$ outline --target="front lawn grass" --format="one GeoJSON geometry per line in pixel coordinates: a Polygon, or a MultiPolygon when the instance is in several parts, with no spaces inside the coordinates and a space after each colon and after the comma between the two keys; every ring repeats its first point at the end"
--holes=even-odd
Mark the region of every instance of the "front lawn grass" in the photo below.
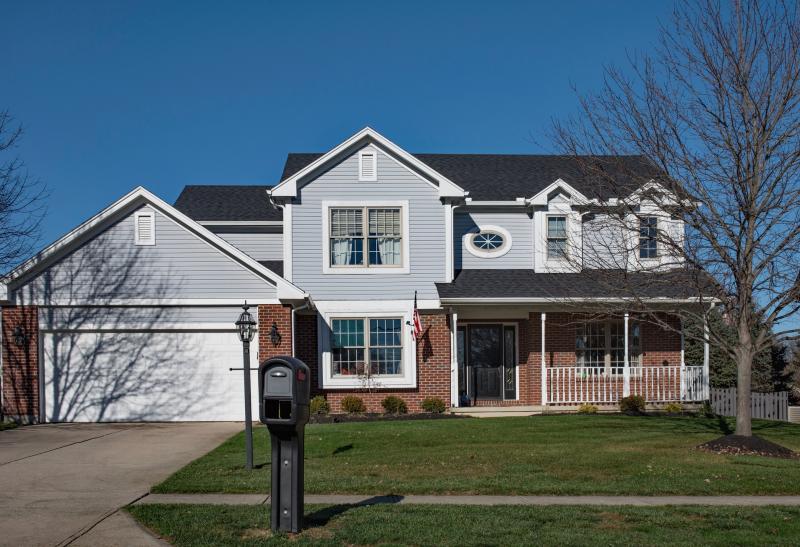
{"type": "Polygon", "coordinates": [[[659,545],[797,545],[800,541],[800,507],[702,507],[698,506],[626,507],[551,506],[547,507],[395,505],[306,507],[306,529],[297,535],[273,534],[269,529],[269,506],[140,505],[127,508],[135,518],[177,546],[281,545],[289,544],[341,545],[659,545]]]}
{"type": "MultiPolygon", "coordinates": [[[[692,450],[695,446],[728,432],[729,421],[686,416],[674,417],[607,415],[557,415],[515,418],[433,420],[311,425],[306,428],[305,492],[310,493],[399,494],[613,494],[624,495],[695,494],[800,494],[800,465],[799,461],[747,456],[723,456],[692,450]]],[[[205,456],[193,462],[153,489],[157,493],[193,492],[268,493],[270,477],[268,434],[261,426],[255,431],[256,463],[262,467],[248,473],[244,468],[244,434],[236,435],[205,456]]],[[[795,450],[800,450],[800,426],[786,423],[761,421],[754,423],[754,433],[795,450]]]]}
{"type": "Polygon", "coordinates": [[[16,428],[18,424],[14,422],[6,422],[0,421],[0,431],[12,429],[16,428]]]}

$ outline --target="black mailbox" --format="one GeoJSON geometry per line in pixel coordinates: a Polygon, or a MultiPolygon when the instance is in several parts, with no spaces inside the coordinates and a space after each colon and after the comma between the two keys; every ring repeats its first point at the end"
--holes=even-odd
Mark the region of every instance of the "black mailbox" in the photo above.
{"type": "Polygon", "coordinates": [[[270,434],[272,451],[271,466],[271,529],[298,532],[302,523],[304,505],[303,500],[304,464],[304,428],[309,419],[310,383],[310,371],[306,364],[294,357],[282,356],[269,359],[259,366],[259,383],[260,421],[268,426],[270,434]]]}
{"type": "Polygon", "coordinates": [[[285,426],[295,426],[307,424],[309,417],[310,383],[310,371],[306,364],[292,356],[270,358],[259,366],[259,374],[260,421],[266,425],[285,426]]]}

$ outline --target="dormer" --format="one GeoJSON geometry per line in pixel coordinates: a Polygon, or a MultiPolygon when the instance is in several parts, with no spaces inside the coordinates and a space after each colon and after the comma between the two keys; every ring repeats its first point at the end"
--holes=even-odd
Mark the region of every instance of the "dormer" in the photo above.
{"type": "Polygon", "coordinates": [[[581,261],[582,238],[581,213],[577,207],[588,204],[587,198],[580,192],[561,179],[558,179],[525,201],[533,208],[534,258],[534,271],[539,272],[568,272],[577,270],[581,261]]]}

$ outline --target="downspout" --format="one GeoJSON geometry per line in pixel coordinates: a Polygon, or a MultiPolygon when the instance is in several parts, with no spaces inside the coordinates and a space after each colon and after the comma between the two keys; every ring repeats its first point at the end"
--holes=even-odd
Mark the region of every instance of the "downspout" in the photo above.
{"type": "Polygon", "coordinates": [[[296,356],[296,340],[295,336],[296,330],[295,324],[296,320],[296,312],[304,310],[309,308],[309,303],[307,302],[301,306],[296,308],[294,306],[291,311],[291,329],[292,349],[291,356],[294,357],[296,356]]]}

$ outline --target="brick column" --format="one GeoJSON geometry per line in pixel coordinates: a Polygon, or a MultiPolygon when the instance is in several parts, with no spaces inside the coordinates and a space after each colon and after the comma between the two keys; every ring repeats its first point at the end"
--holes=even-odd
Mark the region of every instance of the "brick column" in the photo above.
{"type": "Polygon", "coordinates": [[[39,378],[38,345],[39,334],[38,323],[38,309],[34,307],[12,307],[2,309],[2,337],[3,417],[25,423],[33,423],[38,421],[39,413],[39,378]],[[14,331],[20,325],[27,336],[27,344],[18,347],[14,339],[14,331]]]}
{"type": "Polygon", "coordinates": [[[258,362],[260,363],[269,358],[276,356],[292,356],[291,306],[279,304],[262,304],[258,306],[258,331],[259,349],[258,362]],[[281,337],[280,343],[275,347],[270,338],[270,332],[273,324],[275,324],[281,337]]]}

